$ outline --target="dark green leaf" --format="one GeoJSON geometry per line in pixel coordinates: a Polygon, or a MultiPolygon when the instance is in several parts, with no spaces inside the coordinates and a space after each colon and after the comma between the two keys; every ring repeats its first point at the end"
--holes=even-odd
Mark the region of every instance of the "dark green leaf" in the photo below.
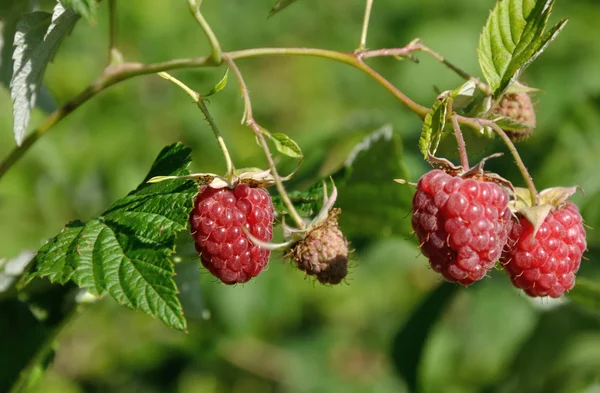
{"type": "Polygon", "coordinates": [[[524,69],[539,56],[562,29],[567,21],[563,20],[553,27],[548,33],[544,33],[554,0],[499,0],[490,15],[481,35],[478,50],[479,60],[483,73],[494,93],[494,97],[499,97],[519,76],[524,69]]]}
{"type": "Polygon", "coordinates": [[[338,189],[338,196],[336,205],[344,210],[340,218],[340,223],[346,235],[350,238],[376,238],[380,236],[404,235],[410,231],[410,218],[408,218],[411,208],[412,191],[410,187],[397,184],[391,179],[398,178],[407,179],[408,175],[403,162],[402,143],[399,135],[393,132],[391,126],[386,125],[370,134],[357,144],[347,159],[344,168],[335,178],[338,189]]]}
{"type": "Polygon", "coordinates": [[[64,326],[64,321],[73,311],[76,304],[74,298],[76,291],[76,287],[72,284],[65,286],[51,285],[46,282],[40,288],[36,288],[36,295],[28,297],[27,302],[13,298],[0,301],[0,349],[0,392],[16,391],[24,391],[25,387],[31,384],[38,375],[37,370],[47,367],[53,351],[51,346],[58,330],[64,326]],[[38,313],[32,310],[34,306],[38,313]],[[43,314],[44,318],[38,316],[43,314]]]}
{"type": "Polygon", "coordinates": [[[449,283],[444,281],[433,291],[428,295],[409,317],[406,323],[398,333],[394,339],[392,350],[392,358],[397,371],[404,378],[411,392],[416,391],[418,370],[423,350],[426,344],[430,331],[440,317],[447,305],[453,298],[459,287],[455,284],[449,283]]]}
{"type": "Polygon", "coordinates": [[[24,137],[29,123],[31,111],[36,103],[47,64],[53,59],[63,39],[73,28],[79,17],[72,9],[65,9],[58,3],[54,9],[53,14],[39,11],[25,14],[18,24],[14,42],[15,48],[13,55],[14,62],[12,79],[10,85],[11,95],[13,102],[14,126],[15,141],[20,145],[24,137]]]}
{"type": "Polygon", "coordinates": [[[195,181],[181,179],[149,184],[145,182],[153,176],[176,176],[189,174],[187,167],[191,160],[189,149],[177,144],[164,149],[158,157],[146,179],[137,189],[115,203],[101,216],[86,223],[76,222],[69,224],[61,233],[40,249],[36,260],[37,266],[27,279],[38,277],[48,277],[51,281],[63,284],[71,280],[97,297],[109,293],[121,304],[144,312],[160,319],[167,325],[181,330],[185,329],[185,321],[177,295],[177,290],[173,277],[173,266],[168,257],[173,252],[177,233],[185,229],[194,196],[198,190],[195,181]]]}
{"type": "MultiPolygon", "coordinates": [[[[300,215],[307,217],[313,216],[319,212],[322,205],[323,197],[323,182],[319,180],[319,181],[313,184],[310,188],[305,191],[293,191],[288,193],[292,203],[300,215]]],[[[273,203],[276,212],[282,215],[287,215],[288,211],[280,196],[278,195],[273,196],[273,203]]]]}
{"type": "Polygon", "coordinates": [[[89,21],[94,21],[96,16],[96,0],[60,0],[60,2],[65,8],[70,7],[77,13],[82,16],[89,21]]]}
{"type": "Polygon", "coordinates": [[[295,2],[297,0],[278,0],[276,4],[274,5],[269,14],[268,17],[271,17],[277,13],[281,11],[295,2]]]}
{"type": "Polygon", "coordinates": [[[435,102],[425,118],[418,144],[419,148],[425,159],[428,159],[429,154],[434,155],[440,141],[446,122],[448,106],[448,94],[442,94],[435,102]]]}

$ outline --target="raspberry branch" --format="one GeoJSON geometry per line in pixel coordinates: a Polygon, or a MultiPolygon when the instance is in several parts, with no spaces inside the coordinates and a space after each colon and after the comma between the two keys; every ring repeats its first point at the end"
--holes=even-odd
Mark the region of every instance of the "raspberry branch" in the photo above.
{"type": "Polygon", "coordinates": [[[222,51],[219,43],[212,29],[205,19],[200,11],[202,0],[188,0],[189,7],[192,14],[200,26],[207,38],[211,47],[211,56],[213,61],[217,64],[222,64],[222,51]]]}
{"type": "Polygon", "coordinates": [[[244,114],[241,122],[251,128],[264,151],[266,157],[274,179],[278,191],[290,215],[299,229],[305,229],[306,225],[304,221],[297,212],[287,193],[283,184],[282,179],[278,172],[271,153],[261,128],[254,118],[253,115],[252,105],[247,86],[239,69],[233,60],[225,54],[224,59],[229,65],[234,72],[238,81],[244,102],[244,114]]]}
{"type": "MultiPolygon", "coordinates": [[[[163,62],[145,64],[134,62],[127,62],[108,66],[102,74],[79,94],[47,117],[38,128],[33,131],[26,137],[21,145],[14,148],[0,164],[0,178],[44,135],[55,125],[84,103],[109,87],[133,77],[178,69],[198,68],[219,66],[222,62],[218,62],[213,55],[200,57],[181,59],[175,59],[163,62]]],[[[363,59],[374,57],[397,56],[409,57],[412,52],[424,51],[429,54],[435,53],[425,46],[414,41],[401,48],[394,48],[366,51],[359,53],[349,53],[317,48],[257,48],[221,53],[217,41],[215,40],[217,46],[213,47],[213,52],[218,52],[232,60],[264,56],[304,56],[324,58],[349,65],[365,73],[385,88],[406,107],[423,119],[430,109],[420,105],[412,100],[386,79],[365,63],[363,59]]],[[[459,124],[475,124],[471,118],[459,117],[459,124]]],[[[468,74],[460,71],[459,75],[471,78],[468,74]]],[[[443,60],[444,65],[451,64],[443,60]]],[[[458,68],[451,68],[456,72],[458,68]]]]}

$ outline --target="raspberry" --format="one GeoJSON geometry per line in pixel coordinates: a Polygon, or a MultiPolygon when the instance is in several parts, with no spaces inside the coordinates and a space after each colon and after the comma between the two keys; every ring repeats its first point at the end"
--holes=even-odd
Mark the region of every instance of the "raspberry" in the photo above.
{"type": "Polygon", "coordinates": [[[329,212],[328,218],[321,224],[310,230],[304,239],[297,243],[287,256],[292,257],[299,269],[304,271],[309,275],[314,275],[321,284],[338,284],[346,277],[348,265],[348,242],[338,227],[338,216],[342,210],[334,209],[329,212]]]}
{"type": "Polygon", "coordinates": [[[528,127],[526,129],[516,130],[505,129],[506,134],[514,141],[519,141],[531,135],[536,125],[536,115],[530,96],[524,92],[518,93],[508,93],[503,96],[496,107],[494,109],[494,114],[509,118],[523,124],[528,127]]]}
{"type": "Polygon", "coordinates": [[[420,242],[423,254],[428,257],[433,270],[442,274],[446,280],[467,286],[483,278],[499,258],[506,242],[511,223],[511,213],[507,206],[509,194],[497,184],[483,180],[467,179],[452,176],[441,170],[437,169],[427,173],[419,180],[412,204],[413,210],[412,225],[420,242]]]}
{"type": "Polygon", "coordinates": [[[526,218],[520,217],[518,222],[512,228],[509,235],[508,248],[503,254],[502,262],[514,285],[524,290],[529,296],[536,297],[549,296],[555,298],[560,297],[564,292],[573,288],[575,281],[575,274],[579,268],[582,256],[586,248],[586,234],[578,208],[571,202],[567,201],[563,207],[549,213],[533,238],[534,227],[526,218]]]}
{"type": "Polygon", "coordinates": [[[195,241],[196,249],[201,257],[202,264],[215,276],[226,284],[244,283],[256,276],[266,267],[270,255],[270,251],[255,245],[241,228],[245,227],[253,236],[267,243],[272,240],[274,211],[270,196],[264,188],[252,188],[245,184],[238,184],[232,189],[226,188],[216,189],[209,186],[201,186],[199,193],[196,197],[193,210],[190,215],[191,231],[195,241]]]}

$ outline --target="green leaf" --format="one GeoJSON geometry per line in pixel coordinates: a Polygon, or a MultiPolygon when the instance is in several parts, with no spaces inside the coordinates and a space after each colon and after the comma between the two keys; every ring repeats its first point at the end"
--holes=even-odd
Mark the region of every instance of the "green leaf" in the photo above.
{"type": "Polygon", "coordinates": [[[189,149],[178,143],[164,149],[157,158],[144,182],[135,190],[115,203],[100,216],[86,223],[76,222],[68,224],[62,232],[40,249],[36,258],[36,268],[29,274],[28,281],[35,277],[48,277],[50,281],[64,284],[71,280],[97,297],[108,293],[121,304],[157,317],[167,325],[181,330],[185,329],[186,324],[177,295],[177,288],[173,279],[174,269],[168,257],[174,251],[176,235],[186,227],[194,196],[197,192],[197,184],[191,180],[177,179],[153,184],[145,183],[149,179],[158,175],[180,176],[189,174],[187,167],[191,161],[189,149]]]}
{"type": "Polygon", "coordinates": [[[281,153],[289,157],[294,158],[303,158],[303,154],[299,145],[285,134],[281,133],[272,133],[266,132],[265,134],[272,140],[277,150],[281,153]]]}
{"type": "Polygon", "coordinates": [[[554,39],[566,24],[567,20],[562,20],[545,34],[544,32],[555,0],[499,0],[491,13],[480,37],[478,52],[479,61],[484,75],[494,93],[494,97],[499,97],[519,76],[525,68],[539,56],[554,39]]]}
{"type": "Polygon", "coordinates": [[[281,11],[295,2],[297,0],[278,0],[271,10],[268,16],[269,18],[281,11]]]}
{"type": "Polygon", "coordinates": [[[507,131],[526,131],[531,129],[532,127],[508,117],[505,117],[495,122],[504,130],[507,131]]]}
{"type": "Polygon", "coordinates": [[[367,136],[359,143],[355,147],[346,160],[344,168],[334,177],[338,190],[337,206],[341,208],[343,212],[340,216],[340,224],[347,237],[354,241],[360,238],[369,239],[386,236],[399,235],[403,236],[410,231],[410,216],[412,195],[413,191],[410,186],[403,186],[393,182],[394,177],[408,179],[408,174],[403,163],[402,142],[399,135],[394,133],[390,125],[385,125],[367,136]]]}
{"type": "Polygon", "coordinates": [[[470,79],[462,85],[456,89],[449,93],[449,95],[452,100],[452,110],[455,111],[462,109],[468,106],[473,101],[476,94],[478,92],[476,83],[470,79]]]}
{"type": "MultiPolygon", "coordinates": [[[[320,210],[323,200],[323,183],[320,179],[305,191],[293,191],[288,193],[291,201],[299,214],[305,217],[315,216],[320,210]]],[[[277,195],[272,198],[275,210],[278,214],[287,215],[288,211],[280,196],[277,195]]]]}
{"type": "Polygon", "coordinates": [[[96,17],[96,0],[60,0],[60,3],[66,8],[70,7],[78,14],[82,16],[89,21],[94,21],[96,17]]]}
{"type": "Polygon", "coordinates": [[[17,145],[21,144],[27,129],[30,118],[31,110],[36,103],[47,64],[53,59],[63,39],[72,29],[79,18],[72,9],[64,9],[61,4],[56,4],[53,14],[38,11],[25,14],[18,24],[14,42],[15,48],[13,55],[13,73],[10,86],[13,103],[14,127],[14,134],[17,145]]]}
{"type": "Polygon", "coordinates": [[[429,154],[434,155],[439,145],[446,122],[448,107],[448,93],[439,96],[426,116],[424,120],[423,126],[418,144],[419,148],[425,159],[428,159],[429,154]]]}
{"type": "Polygon", "coordinates": [[[221,91],[226,87],[228,79],[228,73],[229,69],[227,69],[224,75],[218,83],[206,94],[201,97],[208,97],[213,95],[221,91]]]}
{"type": "Polygon", "coordinates": [[[458,286],[448,282],[442,282],[435,290],[431,292],[413,312],[407,320],[406,324],[402,328],[397,334],[392,345],[392,358],[397,371],[404,379],[410,390],[414,392],[417,386],[418,369],[421,362],[422,354],[426,344],[428,336],[435,324],[441,316],[447,305],[458,291],[458,286]]]}
{"type": "Polygon", "coordinates": [[[582,278],[578,278],[576,284],[572,290],[568,292],[568,297],[575,302],[593,310],[600,311],[600,283],[587,279],[582,278]]]}

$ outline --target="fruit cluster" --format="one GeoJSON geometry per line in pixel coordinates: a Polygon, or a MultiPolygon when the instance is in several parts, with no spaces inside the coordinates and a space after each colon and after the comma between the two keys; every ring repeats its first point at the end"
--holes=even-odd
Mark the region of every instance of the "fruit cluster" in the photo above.
{"type": "Polygon", "coordinates": [[[413,211],[412,226],[419,240],[422,252],[429,259],[432,270],[442,274],[446,280],[467,286],[483,278],[494,266],[496,261],[500,261],[514,285],[533,297],[559,297],[574,286],[575,276],[586,248],[586,236],[581,216],[575,204],[565,200],[575,191],[571,189],[548,189],[539,194],[540,204],[528,203],[529,192],[521,192],[522,196],[519,201],[519,193],[515,193],[516,200],[510,203],[507,191],[483,173],[473,177],[468,173],[462,176],[434,168],[419,180],[412,204],[413,211]]]}

